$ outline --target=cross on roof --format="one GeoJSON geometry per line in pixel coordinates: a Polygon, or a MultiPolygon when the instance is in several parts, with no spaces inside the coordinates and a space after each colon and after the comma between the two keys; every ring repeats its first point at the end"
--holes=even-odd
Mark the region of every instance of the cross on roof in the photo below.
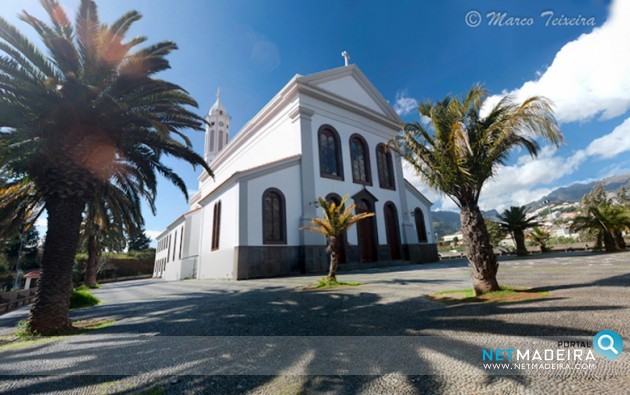
{"type": "Polygon", "coordinates": [[[344,50],[341,55],[343,56],[341,57],[344,57],[345,62],[345,66],[348,66],[349,62],[350,56],[347,52],[347,51],[344,50]]]}

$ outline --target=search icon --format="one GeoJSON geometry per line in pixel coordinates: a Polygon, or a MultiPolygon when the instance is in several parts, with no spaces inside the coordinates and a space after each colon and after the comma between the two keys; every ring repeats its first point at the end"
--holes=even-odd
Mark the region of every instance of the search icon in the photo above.
{"type": "Polygon", "coordinates": [[[623,349],[623,341],[621,337],[617,332],[610,330],[602,330],[596,334],[593,340],[593,345],[596,352],[611,361],[615,359],[619,356],[623,349]]]}
{"type": "Polygon", "coordinates": [[[600,336],[597,342],[599,348],[605,351],[609,350],[618,355],[618,351],[614,348],[614,340],[610,335],[604,334],[600,336]],[[602,345],[604,339],[608,341],[608,345],[606,346],[602,345]]]}

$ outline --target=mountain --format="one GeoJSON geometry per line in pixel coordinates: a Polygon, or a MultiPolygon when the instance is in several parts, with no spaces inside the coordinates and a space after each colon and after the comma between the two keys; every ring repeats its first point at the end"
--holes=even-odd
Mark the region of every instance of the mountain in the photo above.
{"type": "Polygon", "coordinates": [[[602,182],[605,190],[609,192],[614,192],[624,185],[630,184],[630,173],[622,175],[609,177],[601,180],[588,183],[575,183],[569,186],[556,189],[549,194],[537,201],[527,204],[528,207],[533,210],[543,207],[549,203],[566,202],[578,202],[586,194],[590,192],[597,183],[602,182]]]}
{"type": "Polygon", "coordinates": [[[450,234],[455,233],[460,230],[460,217],[459,213],[455,212],[447,211],[435,211],[431,213],[432,217],[434,232],[440,237],[450,234]]]}
{"type": "MultiPolygon", "coordinates": [[[[543,207],[550,203],[567,202],[578,202],[586,194],[590,192],[597,183],[602,182],[606,191],[611,192],[615,192],[622,186],[630,184],[630,173],[622,175],[614,176],[587,183],[575,183],[569,186],[558,188],[539,200],[526,205],[531,210],[535,210],[543,207]]],[[[456,233],[460,230],[460,222],[459,213],[448,211],[433,211],[432,215],[434,231],[440,236],[456,233]]],[[[499,213],[494,210],[482,211],[484,217],[491,220],[495,220],[499,213]]]]}

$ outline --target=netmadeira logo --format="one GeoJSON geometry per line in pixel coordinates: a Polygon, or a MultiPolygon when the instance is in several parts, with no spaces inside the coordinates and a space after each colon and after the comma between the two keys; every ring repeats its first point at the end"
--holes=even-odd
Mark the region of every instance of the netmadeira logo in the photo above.
{"type": "Polygon", "coordinates": [[[593,342],[595,351],[599,354],[611,361],[619,357],[623,349],[623,341],[621,337],[617,332],[610,330],[602,330],[595,335],[593,342]]]}
{"type": "Polygon", "coordinates": [[[617,332],[610,330],[602,330],[595,335],[592,342],[588,341],[572,341],[560,340],[555,348],[536,349],[532,348],[496,348],[482,349],[482,362],[497,362],[489,364],[484,363],[484,368],[495,369],[579,369],[587,370],[595,368],[596,353],[611,361],[619,357],[623,349],[623,340],[617,332]]]}

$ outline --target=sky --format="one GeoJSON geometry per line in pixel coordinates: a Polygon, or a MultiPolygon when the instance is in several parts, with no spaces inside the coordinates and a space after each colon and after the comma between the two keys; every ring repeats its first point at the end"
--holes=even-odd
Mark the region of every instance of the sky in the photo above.
{"type": "MultiPolygon", "coordinates": [[[[468,1],[448,0],[425,2],[418,1],[264,0],[99,0],[101,21],[112,22],[128,10],[138,10],[143,16],[130,32],[129,37],[145,35],[151,43],[163,40],[174,40],[180,48],[169,59],[173,68],[159,76],[185,87],[199,103],[198,114],[205,115],[215,100],[217,88],[221,87],[221,98],[232,118],[231,138],[296,74],[308,74],[344,65],[341,51],[349,51],[351,62],[358,66],[406,122],[420,121],[416,108],[418,102],[439,100],[448,95],[463,95],[476,83],[482,83],[491,93],[488,106],[509,93],[519,100],[535,95],[544,95],[555,103],[556,116],[567,143],[557,149],[545,144],[537,160],[516,149],[508,162],[484,188],[480,201],[481,209],[498,209],[539,199],[557,187],[630,172],[630,1],[580,0],[541,1],[487,0],[468,1]]],[[[156,216],[144,208],[147,234],[154,237],[189,208],[183,194],[165,180],[159,179],[156,216]]],[[[35,40],[35,35],[16,16],[23,9],[43,18],[43,12],[37,0],[2,0],[0,14],[35,40]]],[[[448,198],[426,188],[419,178],[407,170],[407,177],[434,202],[433,210],[452,210],[456,207],[448,198]]],[[[183,177],[191,194],[197,189],[197,177],[200,171],[183,162],[167,158],[165,162],[183,177]]],[[[195,150],[203,154],[203,132],[189,131],[195,150]]],[[[59,0],[70,15],[77,9],[79,0],[59,0]]]]}

